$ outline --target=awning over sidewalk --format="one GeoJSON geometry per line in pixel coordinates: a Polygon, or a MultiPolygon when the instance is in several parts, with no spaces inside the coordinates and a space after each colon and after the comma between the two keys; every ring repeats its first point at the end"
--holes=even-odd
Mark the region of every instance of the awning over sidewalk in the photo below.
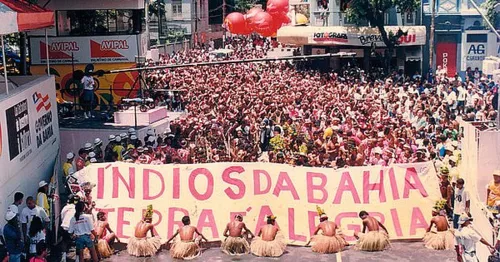
{"type": "Polygon", "coordinates": [[[0,34],[3,35],[25,31],[39,29],[54,26],[55,17],[54,12],[45,9],[36,5],[30,3],[24,0],[0,0],[0,18],[2,22],[0,24],[0,34]]]}
{"type": "MultiPolygon", "coordinates": [[[[316,45],[331,46],[336,45],[361,46],[371,46],[374,42],[378,48],[385,46],[378,29],[370,27],[355,27],[339,26],[325,27],[303,26],[286,26],[279,29],[277,35],[278,41],[285,44],[298,45],[316,45]]],[[[425,26],[386,26],[386,31],[395,33],[400,29],[408,34],[400,38],[400,46],[412,46],[425,45],[426,37],[426,30],[425,26]]]]}

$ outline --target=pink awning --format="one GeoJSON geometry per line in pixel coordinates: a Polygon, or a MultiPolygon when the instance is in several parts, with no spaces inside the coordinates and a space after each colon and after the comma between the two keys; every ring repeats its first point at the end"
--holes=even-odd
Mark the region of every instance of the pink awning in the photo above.
{"type": "Polygon", "coordinates": [[[0,34],[4,35],[7,34],[39,29],[54,26],[55,17],[54,12],[43,8],[37,5],[28,2],[24,0],[0,0],[0,22],[0,34]]]}

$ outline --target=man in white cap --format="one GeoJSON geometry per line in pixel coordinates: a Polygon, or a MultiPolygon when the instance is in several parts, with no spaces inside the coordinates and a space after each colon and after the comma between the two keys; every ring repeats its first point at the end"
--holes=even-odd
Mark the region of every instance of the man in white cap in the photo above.
{"type": "Polygon", "coordinates": [[[145,145],[149,140],[149,137],[153,136],[154,138],[155,133],[153,129],[148,129],[147,132],[146,136],[144,137],[144,141],[145,145]]]}
{"type": "Polygon", "coordinates": [[[21,254],[23,251],[24,246],[23,241],[23,236],[19,229],[17,214],[12,210],[8,210],[5,215],[5,219],[7,223],[3,228],[3,236],[5,241],[5,245],[7,250],[9,254],[9,262],[21,262],[21,254]]]}
{"type": "Polygon", "coordinates": [[[71,152],[69,152],[66,157],[66,161],[63,165],[63,172],[64,178],[67,178],[70,174],[74,173],[75,169],[73,163],[73,162],[75,155],[71,152]]]}
{"type": "Polygon", "coordinates": [[[47,197],[49,184],[43,180],[39,182],[39,186],[37,195],[36,200],[37,205],[41,207],[45,210],[47,214],[50,214],[50,206],[48,200],[48,195],[47,197]]]}
{"type": "Polygon", "coordinates": [[[87,152],[87,153],[92,151],[93,148],[91,143],[85,143],[84,148],[87,152]]]}
{"type": "Polygon", "coordinates": [[[91,161],[89,160],[94,159],[96,158],[96,154],[94,152],[90,152],[87,157],[86,166],[90,165],[91,161]]]}
{"type": "Polygon", "coordinates": [[[115,135],[109,135],[109,142],[105,148],[104,153],[104,161],[107,162],[112,162],[113,160],[113,149],[116,143],[115,141],[116,137],[115,135]]]}
{"type": "Polygon", "coordinates": [[[96,160],[97,158],[98,162],[103,162],[103,157],[104,159],[103,152],[102,148],[101,148],[103,143],[101,139],[100,138],[96,138],[94,141],[94,144],[93,151],[96,155],[96,160]]]}
{"type": "Polygon", "coordinates": [[[134,135],[136,135],[136,130],[133,128],[129,128],[128,133],[129,136],[134,135]]]}
{"type": "Polygon", "coordinates": [[[455,231],[455,236],[457,244],[457,249],[456,247],[457,254],[457,258],[462,259],[458,261],[469,262],[480,262],[476,254],[476,246],[477,242],[481,242],[483,244],[487,246],[492,254],[495,252],[495,248],[490,244],[474,229],[470,226],[473,219],[466,214],[462,214],[460,217],[458,222],[462,227],[457,231],[455,231]]]}
{"type": "Polygon", "coordinates": [[[123,153],[125,148],[122,146],[121,141],[121,137],[119,136],[118,135],[115,139],[115,143],[116,142],[113,148],[113,152],[115,153],[117,157],[117,161],[122,161],[123,159],[123,153]]]}

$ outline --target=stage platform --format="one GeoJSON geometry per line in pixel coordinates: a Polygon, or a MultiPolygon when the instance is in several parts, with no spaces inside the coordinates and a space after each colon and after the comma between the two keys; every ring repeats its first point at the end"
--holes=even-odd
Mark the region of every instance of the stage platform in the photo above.
{"type": "Polygon", "coordinates": [[[168,110],[164,107],[157,107],[153,109],[150,109],[146,112],[140,112],[139,108],[135,109],[132,107],[127,110],[122,111],[118,111],[114,113],[114,123],[118,125],[126,125],[135,126],[135,120],[137,120],[137,126],[146,126],[168,117],[168,110]]]}

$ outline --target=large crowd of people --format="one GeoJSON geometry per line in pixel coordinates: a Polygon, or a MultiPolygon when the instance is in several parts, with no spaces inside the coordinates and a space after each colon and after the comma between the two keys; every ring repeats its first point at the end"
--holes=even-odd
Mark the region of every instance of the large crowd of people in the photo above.
{"type": "MultiPolygon", "coordinates": [[[[146,77],[150,92],[158,102],[185,112],[184,116],[172,121],[166,130],[149,130],[145,138],[138,138],[135,130],[110,137],[105,149],[100,149],[103,141],[96,139],[95,144],[87,143],[79,150],[74,170],[78,170],[93,162],[125,161],[152,164],[175,163],[203,163],[224,161],[245,162],[265,161],[305,166],[342,168],[347,166],[384,165],[434,160],[438,167],[450,165],[450,160],[456,165],[460,160],[460,144],[461,136],[457,116],[467,120],[487,121],[496,119],[493,98],[498,85],[483,77],[478,81],[447,76],[440,69],[432,82],[423,79],[418,75],[408,77],[397,71],[383,78],[358,70],[346,70],[324,74],[314,70],[297,70],[296,64],[286,61],[269,62],[186,67],[182,68],[151,70],[146,77]],[[157,89],[171,90],[158,96],[157,89]]],[[[276,44],[260,39],[235,38],[227,41],[227,47],[235,51],[224,57],[218,57],[207,49],[185,50],[161,57],[158,65],[255,58],[263,57],[276,44]]],[[[70,153],[67,157],[73,161],[74,154],[70,153]]]]}

